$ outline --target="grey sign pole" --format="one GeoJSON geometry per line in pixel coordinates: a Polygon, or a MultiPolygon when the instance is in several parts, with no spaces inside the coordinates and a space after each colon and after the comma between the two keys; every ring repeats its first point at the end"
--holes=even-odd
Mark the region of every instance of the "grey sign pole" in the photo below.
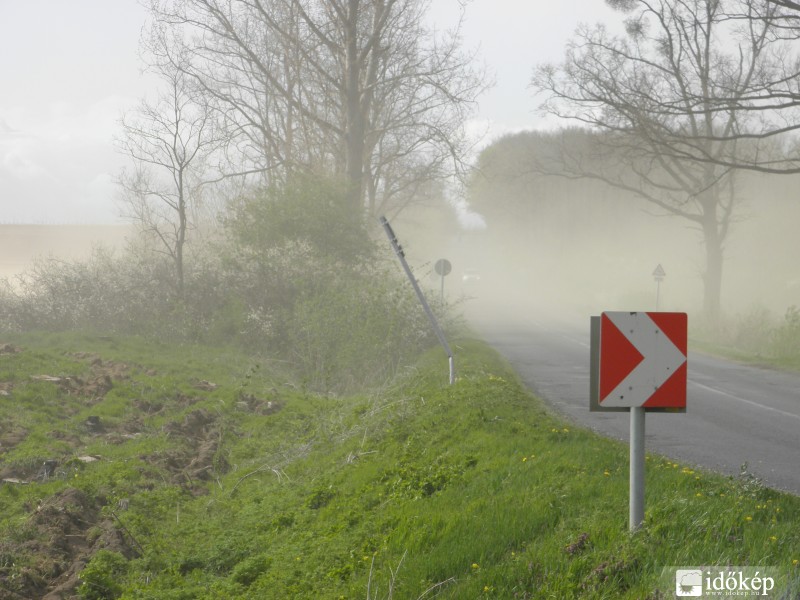
{"type": "MultiPolygon", "coordinates": [[[[645,419],[646,411],[644,407],[631,407],[630,412],[630,437],[629,480],[629,532],[636,532],[644,522],[645,492],[645,419]]],[[[652,274],[657,285],[656,295],[655,310],[660,311],[660,286],[666,274],[660,262],[652,274]]]]}
{"type": "Polygon", "coordinates": [[[455,380],[455,371],[453,354],[447,341],[424,295],[405,258],[404,251],[399,243],[393,230],[385,217],[381,216],[380,221],[401,264],[408,278],[411,283],[439,341],[448,356],[449,370],[449,382],[452,386],[455,380]]]}
{"type": "Polygon", "coordinates": [[[655,269],[652,274],[657,285],[655,310],[658,311],[660,310],[660,283],[665,279],[666,274],[660,262],[655,269]]]}
{"type": "Polygon", "coordinates": [[[644,521],[645,491],[645,407],[631,407],[630,412],[630,437],[629,480],[629,528],[632,533],[638,530],[644,521]]]}
{"type": "Polygon", "coordinates": [[[451,272],[452,266],[450,262],[446,259],[439,259],[435,264],[434,268],[436,273],[440,275],[441,281],[440,299],[442,304],[444,304],[444,281],[445,277],[451,272]]]}

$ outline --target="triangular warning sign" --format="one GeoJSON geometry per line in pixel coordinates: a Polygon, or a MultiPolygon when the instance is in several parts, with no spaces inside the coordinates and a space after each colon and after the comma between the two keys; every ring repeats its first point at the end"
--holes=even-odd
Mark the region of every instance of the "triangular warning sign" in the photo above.
{"type": "Polygon", "coordinates": [[[644,358],[643,356],[629,340],[604,313],[601,318],[599,385],[600,402],[602,402],[644,358]]]}

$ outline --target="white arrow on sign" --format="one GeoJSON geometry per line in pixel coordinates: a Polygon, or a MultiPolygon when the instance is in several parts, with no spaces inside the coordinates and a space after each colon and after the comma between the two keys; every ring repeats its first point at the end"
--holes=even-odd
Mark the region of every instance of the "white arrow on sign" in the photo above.
{"type": "Polygon", "coordinates": [[[621,407],[642,406],[681,366],[687,360],[684,354],[645,312],[605,312],[604,314],[619,330],[643,357],[633,370],[612,390],[599,400],[602,406],[621,407]]]}

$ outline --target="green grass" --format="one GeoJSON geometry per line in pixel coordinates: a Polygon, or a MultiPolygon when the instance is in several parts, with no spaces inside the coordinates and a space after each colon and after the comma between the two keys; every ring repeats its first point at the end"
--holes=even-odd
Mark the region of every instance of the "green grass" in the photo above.
{"type": "Polygon", "coordinates": [[[500,357],[478,341],[462,340],[457,346],[459,377],[456,385],[446,386],[446,361],[434,350],[391,388],[348,397],[308,393],[257,359],[229,349],[151,344],[141,339],[38,335],[2,338],[24,351],[0,356],[0,381],[14,381],[10,399],[0,402],[0,432],[26,432],[25,438],[0,448],[0,467],[31,475],[44,460],[58,460],[59,467],[49,480],[0,487],[0,586],[17,593],[57,580],[77,554],[46,552],[44,543],[77,535],[86,540],[83,558],[94,556],[83,572],[80,593],[83,598],[331,598],[363,599],[470,598],[671,598],[660,577],[664,566],[767,565],[800,576],[800,499],[765,488],[750,477],[722,477],[657,456],[647,456],[646,526],[633,536],[627,532],[627,447],[562,420],[526,391],[500,357]],[[91,377],[93,359],[75,355],[80,351],[127,367],[102,396],[93,397],[30,376],[91,377]],[[71,488],[85,493],[96,513],[94,521],[57,528],[59,520],[46,521],[48,503],[62,499],[71,488]],[[85,430],[90,415],[100,416],[106,430],[100,433],[85,430]],[[76,459],[89,453],[102,459],[89,464],[76,459]]]}
{"type": "Polygon", "coordinates": [[[691,350],[745,364],[759,367],[777,369],[787,371],[800,372],[800,356],[795,355],[785,356],[776,356],[765,353],[755,353],[731,346],[693,337],[689,342],[691,350]]]}

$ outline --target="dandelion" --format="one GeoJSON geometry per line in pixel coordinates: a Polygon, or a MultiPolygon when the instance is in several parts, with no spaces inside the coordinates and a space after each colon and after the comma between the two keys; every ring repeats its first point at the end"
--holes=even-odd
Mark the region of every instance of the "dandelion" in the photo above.
{"type": "Polygon", "coordinates": [[[610,476],[610,472],[608,470],[604,470],[604,476],[610,476]]]}
{"type": "Polygon", "coordinates": [[[745,515],[745,519],[747,522],[751,522],[752,520],[752,516],[748,516],[750,515],[746,516],[745,515]]]}
{"type": "Polygon", "coordinates": [[[476,563],[472,563],[471,567],[473,570],[477,570],[481,567],[476,563]]]}
{"type": "Polygon", "coordinates": [[[800,560],[798,559],[793,559],[792,562],[793,565],[796,566],[800,565],[800,560]]]}
{"type": "Polygon", "coordinates": [[[773,535],[773,536],[770,537],[770,540],[774,542],[778,541],[777,540],[777,537],[773,535]]]}
{"type": "Polygon", "coordinates": [[[565,427],[562,431],[566,433],[570,432],[569,431],[569,429],[565,427]]]}
{"type": "Polygon", "coordinates": [[[703,494],[698,492],[696,495],[696,497],[703,497],[703,494]]]}
{"type": "Polygon", "coordinates": [[[483,593],[488,593],[490,590],[489,586],[484,586],[483,591],[485,592],[483,593]]]}
{"type": "Polygon", "coordinates": [[[526,462],[527,461],[527,457],[523,457],[522,460],[522,462],[526,462]]]}

